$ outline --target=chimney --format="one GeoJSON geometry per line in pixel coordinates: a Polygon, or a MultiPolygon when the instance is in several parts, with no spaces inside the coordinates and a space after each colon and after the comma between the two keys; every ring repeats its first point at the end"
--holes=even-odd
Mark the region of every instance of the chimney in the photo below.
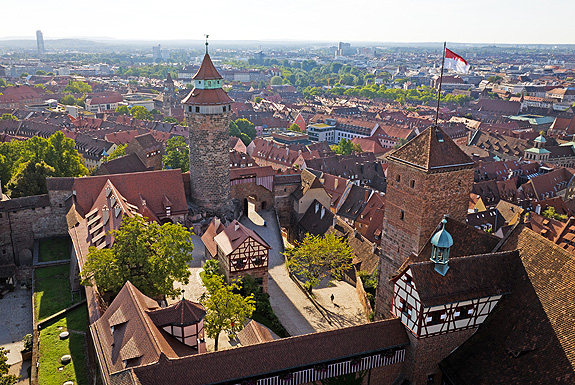
{"type": "Polygon", "coordinates": [[[238,231],[240,226],[238,222],[236,220],[234,226],[235,231],[238,231]]]}
{"type": "Polygon", "coordinates": [[[216,232],[221,223],[220,219],[217,217],[215,217],[214,220],[214,221],[215,228],[216,232]]]}
{"type": "Polygon", "coordinates": [[[334,189],[335,191],[338,187],[338,185],[339,179],[337,178],[335,178],[334,185],[334,189]]]}
{"type": "Polygon", "coordinates": [[[539,204],[538,203],[535,209],[535,211],[537,214],[541,214],[541,205],[539,204]]]}

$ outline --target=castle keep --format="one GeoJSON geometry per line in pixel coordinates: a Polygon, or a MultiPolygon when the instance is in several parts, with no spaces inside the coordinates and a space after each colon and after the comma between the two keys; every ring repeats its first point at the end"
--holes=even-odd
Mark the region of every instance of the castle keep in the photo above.
{"type": "Polygon", "coordinates": [[[233,101],[222,88],[223,79],[214,66],[207,51],[207,42],[206,45],[206,53],[198,72],[193,76],[194,88],[182,101],[189,128],[190,170],[191,200],[202,210],[212,214],[224,215],[228,210],[231,200],[230,187],[229,154],[229,124],[231,117],[231,105],[233,101]]]}

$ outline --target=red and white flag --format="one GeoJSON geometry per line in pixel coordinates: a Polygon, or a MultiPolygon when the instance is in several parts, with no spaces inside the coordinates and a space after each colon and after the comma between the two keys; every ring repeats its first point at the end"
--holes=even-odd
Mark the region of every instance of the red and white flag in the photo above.
{"type": "Polygon", "coordinates": [[[452,51],[446,48],[445,55],[445,63],[444,61],[445,68],[451,69],[459,73],[465,73],[469,72],[470,66],[466,60],[452,51]]]}

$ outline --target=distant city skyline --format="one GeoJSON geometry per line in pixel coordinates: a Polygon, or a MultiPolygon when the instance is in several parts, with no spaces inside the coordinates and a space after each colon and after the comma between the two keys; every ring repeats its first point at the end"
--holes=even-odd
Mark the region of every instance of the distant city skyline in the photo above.
{"type": "Polygon", "coordinates": [[[568,18],[575,12],[575,3],[571,0],[553,0],[543,3],[533,0],[491,0],[473,1],[439,0],[372,1],[360,0],[350,2],[338,0],[326,1],[293,0],[281,3],[258,0],[240,3],[230,0],[206,3],[201,9],[195,2],[178,0],[156,1],[119,1],[102,0],[97,3],[73,3],[56,0],[51,2],[29,0],[24,8],[19,2],[6,2],[3,6],[4,19],[0,29],[0,38],[11,37],[35,38],[35,30],[42,30],[45,40],[83,36],[98,36],[123,40],[148,40],[152,41],[200,39],[206,32],[215,40],[336,41],[391,42],[442,42],[496,44],[575,44],[572,25],[568,18]]]}

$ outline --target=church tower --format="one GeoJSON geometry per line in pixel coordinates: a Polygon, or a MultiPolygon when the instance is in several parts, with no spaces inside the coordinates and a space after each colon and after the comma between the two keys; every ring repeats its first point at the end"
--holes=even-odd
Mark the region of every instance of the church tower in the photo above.
{"type": "Polygon", "coordinates": [[[206,41],[206,53],[199,69],[193,78],[194,88],[182,101],[189,130],[191,199],[194,203],[209,214],[216,215],[224,215],[230,206],[231,200],[230,188],[229,133],[229,125],[231,118],[231,105],[233,101],[222,88],[223,79],[214,66],[208,53],[208,44],[206,41]]]}
{"type": "Polygon", "coordinates": [[[389,153],[386,157],[388,162],[386,202],[382,235],[382,249],[376,307],[376,317],[387,318],[391,315],[390,311],[393,292],[393,285],[389,281],[407,259],[413,254],[417,255],[421,249],[434,232],[444,215],[461,222],[465,222],[474,173],[474,163],[438,126],[431,126],[402,147],[389,153]]]}

